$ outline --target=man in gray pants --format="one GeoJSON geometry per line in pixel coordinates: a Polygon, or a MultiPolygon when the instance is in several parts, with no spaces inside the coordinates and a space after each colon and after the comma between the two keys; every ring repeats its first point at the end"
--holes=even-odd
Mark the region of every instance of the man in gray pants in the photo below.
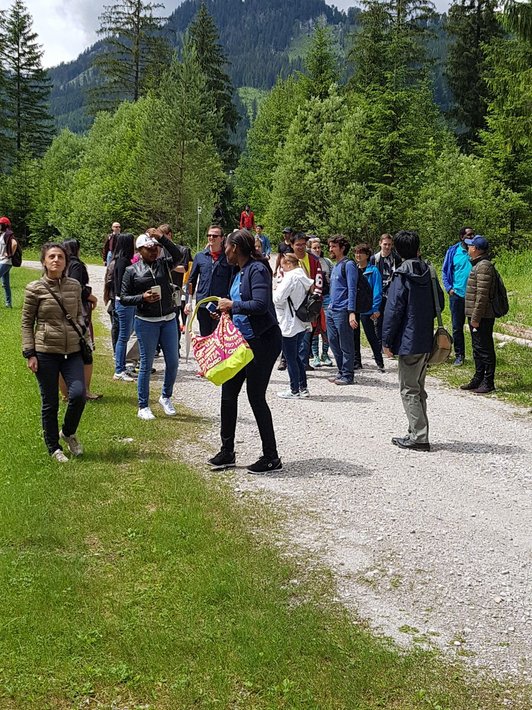
{"type": "MultiPolygon", "coordinates": [[[[398,356],[399,385],[403,404],[408,421],[408,435],[392,438],[392,443],[400,448],[418,451],[430,451],[429,434],[429,424],[427,414],[425,382],[428,356],[432,349],[435,309],[430,271],[426,262],[419,258],[419,238],[416,232],[400,231],[394,236],[394,247],[403,261],[393,274],[388,294],[388,298],[383,325],[383,353],[389,357],[398,356]]],[[[444,306],[444,295],[438,282],[437,284],[438,297],[442,311],[444,306]]]]}

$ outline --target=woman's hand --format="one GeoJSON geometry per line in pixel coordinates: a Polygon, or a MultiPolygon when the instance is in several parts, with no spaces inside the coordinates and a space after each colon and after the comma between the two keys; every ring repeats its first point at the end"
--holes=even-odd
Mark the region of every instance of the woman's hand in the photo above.
{"type": "Polygon", "coordinates": [[[90,304],[91,310],[94,310],[97,306],[98,300],[97,298],[94,294],[90,294],[87,299],[88,303],[90,304]]]}
{"type": "Polygon", "coordinates": [[[36,356],[32,356],[28,358],[27,363],[27,367],[35,374],[38,370],[38,360],[36,356]]]}
{"type": "Polygon", "coordinates": [[[153,303],[158,301],[162,298],[161,297],[158,293],[152,292],[150,289],[142,294],[143,300],[149,303],[153,303]]]}
{"type": "Polygon", "coordinates": [[[222,298],[218,303],[218,309],[222,312],[227,312],[231,311],[233,303],[233,301],[229,299],[225,298],[222,298]]]}
{"type": "Polygon", "coordinates": [[[356,314],[354,313],[350,313],[349,316],[349,325],[353,330],[357,328],[358,328],[358,323],[356,319],[356,314]]]}

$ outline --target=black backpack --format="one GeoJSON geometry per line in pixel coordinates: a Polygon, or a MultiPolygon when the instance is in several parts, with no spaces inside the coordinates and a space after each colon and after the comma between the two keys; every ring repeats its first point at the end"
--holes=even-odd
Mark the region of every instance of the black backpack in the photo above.
{"type": "MultiPolygon", "coordinates": [[[[373,305],[373,291],[369,282],[362,269],[357,266],[358,272],[356,303],[356,312],[360,314],[370,311],[373,305]]],[[[347,260],[342,263],[342,275],[345,279],[347,260]]]]}
{"type": "Polygon", "coordinates": [[[495,316],[497,318],[505,316],[509,311],[509,305],[506,287],[505,286],[500,275],[494,265],[493,270],[493,276],[490,293],[490,297],[492,309],[495,316]]]}
{"type": "MultiPolygon", "coordinates": [[[[11,262],[13,267],[21,267],[22,263],[22,250],[19,242],[17,240],[17,246],[14,252],[10,255],[11,262]]],[[[11,251],[11,248],[13,237],[11,235],[9,241],[11,251]]]]}
{"type": "Polygon", "coordinates": [[[313,322],[317,320],[320,314],[323,302],[322,297],[315,293],[308,292],[300,306],[296,310],[290,297],[288,297],[288,302],[292,315],[295,312],[296,317],[303,322],[313,322]]]}

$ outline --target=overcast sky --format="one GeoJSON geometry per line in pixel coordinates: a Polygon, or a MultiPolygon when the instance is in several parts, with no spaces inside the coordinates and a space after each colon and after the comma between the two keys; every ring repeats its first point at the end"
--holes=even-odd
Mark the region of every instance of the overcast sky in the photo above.
{"type": "MultiPolygon", "coordinates": [[[[26,5],[34,20],[34,28],[44,49],[44,66],[49,67],[75,58],[85,49],[97,40],[96,29],[98,25],[98,18],[104,5],[113,4],[111,0],[25,0],[26,5]]],[[[328,4],[335,5],[341,9],[345,9],[356,4],[356,0],[326,0],[328,4]]],[[[180,0],[159,0],[166,6],[163,15],[169,15],[180,4],[180,0]]],[[[448,0],[435,0],[437,8],[443,11],[449,4],[448,0]]],[[[10,0],[0,0],[0,9],[6,9],[11,4],[10,0]]]]}

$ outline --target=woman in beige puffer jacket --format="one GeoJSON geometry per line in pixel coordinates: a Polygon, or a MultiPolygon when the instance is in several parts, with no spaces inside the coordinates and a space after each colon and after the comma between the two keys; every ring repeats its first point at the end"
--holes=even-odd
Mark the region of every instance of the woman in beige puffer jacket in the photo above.
{"type": "Polygon", "coordinates": [[[79,335],[66,318],[60,306],[48,288],[57,296],[80,330],[85,330],[82,312],[81,287],[78,281],[65,277],[68,258],[62,244],[48,243],[41,248],[41,260],[44,270],[43,278],[28,284],[25,291],[22,319],[23,354],[28,363],[28,368],[37,376],[42,400],[42,421],[45,441],[50,454],[59,462],[68,461],[59,443],[60,438],[65,441],[71,453],[76,457],[84,451],[75,434],[85,406],[86,396],[83,365],[80,349],[79,335]],[[68,403],[61,431],[58,424],[59,394],[58,385],[60,373],[68,386],[68,403]]]}

